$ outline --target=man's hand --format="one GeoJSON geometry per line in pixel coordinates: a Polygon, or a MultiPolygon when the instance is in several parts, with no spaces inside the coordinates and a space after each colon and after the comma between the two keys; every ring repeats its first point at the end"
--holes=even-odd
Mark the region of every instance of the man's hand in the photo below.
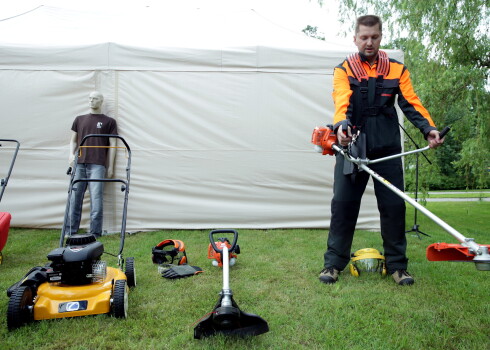
{"type": "Polygon", "coordinates": [[[337,139],[339,144],[344,147],[348,146],[349,142],[353,141],[352,140],[352,135],[351,128],[349,125],[347,128],[347,133],[346,135],[342,129],[342,126],[339,126],[337,130],[337,139]]]}
{"type": "Polygon", "coordinates": [[[435,130],[431,130],[427,136],[427,140],[429,144],[429,147],[434,149],[438,147],[443,144],[444,140],[444,138],[440,139],[439,132],[440,131],[435,130]]]}

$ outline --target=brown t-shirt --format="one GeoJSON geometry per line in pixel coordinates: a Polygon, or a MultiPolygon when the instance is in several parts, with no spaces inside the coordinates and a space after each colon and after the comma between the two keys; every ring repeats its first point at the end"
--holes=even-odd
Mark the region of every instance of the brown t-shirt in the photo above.
{"type": "MultiPolygon", "coordinates": [[[[89,114],[76,117],[72,126],[72,130],[77,133],[78,138],[77,143],[79,146],[84,136],[91,134],[112,134],[117,135],[117,125],[116,120],[103,114],[89,114]]],[[[78,163],[83,163],[103,165],[106,166],[106,159],[108,148],[94,147],[96,148],[82,148],[79,154],[78,163]]],[[[110,146],[109,138],[101,137],[91,137],[85,141],[83,146],[110,146]]]]}

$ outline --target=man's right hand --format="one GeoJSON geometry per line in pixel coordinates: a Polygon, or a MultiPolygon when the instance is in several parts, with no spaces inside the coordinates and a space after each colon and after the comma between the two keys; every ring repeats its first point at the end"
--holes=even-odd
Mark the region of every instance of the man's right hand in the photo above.
{"type": "Polygon", "coordinates": [[[347,132],[344,131],[341,125],[337,130],[337,136],[338,142],[341,146],[346,147],[352,140],[352,136],[351,127],[349,126],[347,126],[347,132]]]}

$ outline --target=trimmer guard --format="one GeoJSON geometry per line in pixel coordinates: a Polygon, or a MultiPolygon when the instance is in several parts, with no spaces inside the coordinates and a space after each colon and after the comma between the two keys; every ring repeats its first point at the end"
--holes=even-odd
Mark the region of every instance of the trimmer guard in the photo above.
{"type": "Polygon", "coordinates": [[[268,323],[258,315],[248,313],[241,311],[231,296],[232,306],[224,307],[221,306],[223,297],[221,296],[214,308],[213,311],[200,321],[194,328],[194,338],[199,339],[219,334],[230,336],[243,337],[260,335],[269,331],[268,323]]]}
{"type": "MultiPolygon", "coordinates": [[[[427,247],[426,254],[428,261],[471,261],[471,263],[476,256],[468,248],[460,244],[440,243],[433,243],[427,247]]],[[[481,245],[486,246],[490,249],[490,245],[481,245]]]]}

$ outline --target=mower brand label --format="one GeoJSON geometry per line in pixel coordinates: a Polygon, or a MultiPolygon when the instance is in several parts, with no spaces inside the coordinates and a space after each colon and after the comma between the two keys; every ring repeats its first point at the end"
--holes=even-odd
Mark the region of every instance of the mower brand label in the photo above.
{"type": "Polygon", "coordinates": [[[70,312],[76,311],[85,310],[87,309],[88,301],[84,300],[80,301],[76,301],[61,303],[59,305],[59,313],[70,312]]]}

